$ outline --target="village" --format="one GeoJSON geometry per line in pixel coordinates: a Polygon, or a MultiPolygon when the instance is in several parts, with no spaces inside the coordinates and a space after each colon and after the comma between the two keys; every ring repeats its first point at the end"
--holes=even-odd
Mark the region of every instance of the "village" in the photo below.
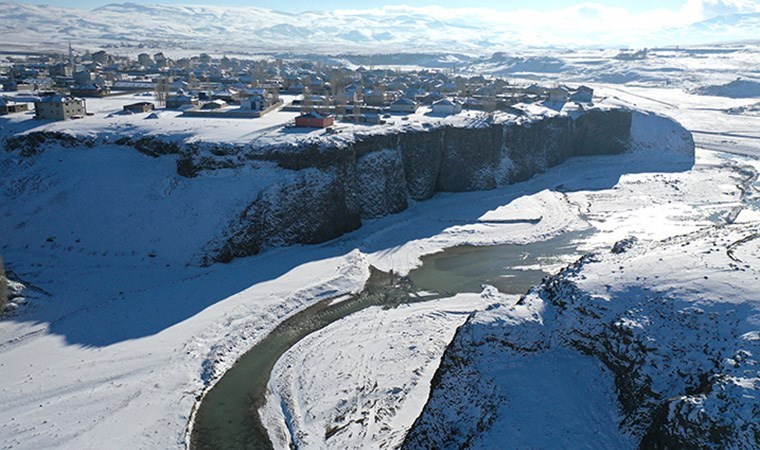
{"type": "Polygon", "coordinates": [[[339,123],[375,125],[408,120],[416,115],[438,118],[472,111],[488,114],[497,111],[516,112],[514,105],[541,102],[561,105],[567,102],[586,104],[593,102],[594,91],[586,86],[571,88],[557,84],[546,86],[526,82],[522,83],[478,75],[469,76],[428,69],[399,70],[390,68],[336,67],[305,61],[276,59],[248,60],[227,57],[215,58],[205,53],[196,56],[171,59],[160,53],[140,53],[136,59],[112,55],[104,51],[75,53],[69,44],[68,52],[45,55],[10,55],[0,62],[0,115],[18,115],[29,120],[49,121],[84,120],[97,113],[159,117],[159,112],[173,112],[175,118],[238,119],[260,120],[271,113],[277,116],[260,122],[261,127],[283,126],[292,128],[325,129],[332,133],[339,123]]]}

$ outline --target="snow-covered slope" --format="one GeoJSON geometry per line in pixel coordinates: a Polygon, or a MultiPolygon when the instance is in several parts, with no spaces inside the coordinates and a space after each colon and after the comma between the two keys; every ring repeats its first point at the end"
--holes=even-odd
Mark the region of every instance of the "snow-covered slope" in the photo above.
{"type": "Polygon", "coordinates": [[[357,10],[329,10],[288,13],[249,6],[241,7],[193,6],[163,4],[115,3],[91,10],[8,2],[0,4],[0,35],[7,49],[63,49],[70,39],[76,47],[116,47],[121,52],[140,52],[142,47],[170,50],[198,50],[245,53],[277,50],[302,52],[335,53],[350,50],[380,53],[403,51],[465,51],[477,53],[489,53],[496,50],[513,49],[517,46],[590,45],[598,46],[590,36],[605,37],[603,46],[693,44],[757,39],[758,23],[756,14],[738,14],[715,17],[692,25],[632,27],[629,23],[617,29],[606,24],[606,19],[620,20],[614,11],[577,5],[556,11],[550,17],[544,12],[530,9],[509,13],[487,9],[467,8],[449,10],[440,8],[400,6],[357,10]],[[585,27],[586,33],[578,33],[578,27],[585,27]]]}
{"type": "Polygon", "coordinates": [[[760,225],[756,223],[714,226],[658,243],[638,243],[634,240],[621,241],[613,250],[586,256],[516,302],[503,298],[486,311],[474,314],[458,332],[434,380],[431,399],[405,442],[408,448],[454,448],[464,445],[471,448],[520,447],[561,448],[571,446],[622,448],[665,446],[669,448],[756,448],[759,444],[760,371],[756,357],[760,348],[757,319],[760,312],[760,225]]]}
{"type": "MultiPolygon", "coordinates": [[[[215,52],[312,51],[320,53],[356,49],[384,50],[408,48],[408,42],[415,42],[415,50],[437,49],[442,50],[464,49],[473,50],[480,47],[483,41],[482,30],[469,24],[442,20],[410,10],[387,11],[381,10],[351,11],[312,11],[295,14],[254,7],[237,7],[158,5],[132,3],[110,4],[90,11],[53,6],[18,3],[0,3],[0,33],[6,45],[15,44],[21,47],[37,46],[46,49],[61,49],[69,39],[77,46],[96,47],[146,44],[153,47],[163,46],[163,50],[182,49],[198,49],[215,52]]],[[[497,36],[509,35],[502,29],[497,36]]]]}
{"type": "MultiPolygon", "coordinates": [[[[554,80],[561,82],[631,84],[666,87],[678,86],[690,89],[732,82],[739,77],[746,79],[739,85],[756,83],[760,76],[757,63],[760,59],[760,48],[756,43],[738,45],[711,45],[676,48],[672,47],[648,49],[642,59],[621,59],[619,50],[591,49],[582,49],[562,51],[530,50],[498,52],[486,57],[471,58],[465,70],[478,74],[486,73],[504,77],[538,80],[554,80]]],[[[745,88],[740,95],[745,96],[757,96],[745,88]]],[[[716,91],[715,95],[725,95],[716,91]]]]}

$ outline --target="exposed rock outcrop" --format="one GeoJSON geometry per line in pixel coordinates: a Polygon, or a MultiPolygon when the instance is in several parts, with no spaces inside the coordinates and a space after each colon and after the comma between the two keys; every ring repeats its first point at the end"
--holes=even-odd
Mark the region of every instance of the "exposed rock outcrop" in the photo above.
{"type": "Polygon", "coordinates": [[[291,182],[271,186],[264,190],[253,203],[244,210],[236,224],[240,227],[235,234],[229,237],[214,259],[221,261],[228,261],[235,257],[256,254],[265,246],[273,247],[297,244],[313,244],[326,241],[358,228],[361,224],[360,214],[362,206],[352,197],[347,194],[344,183],[345,175],[337,169],[323,170],[311,168],[296,172],[291,182]]]}
{"type": "MultiPolygon", "coordinates": [[[[572,156],[623,153],[631,147],[631,127],[633,112],[622,109],[585,111],[574,118],[566,115],[526,118],[521,121],[495,122],[487,118],[469,126],[440,126],[408,127],[397,133],[358,136],[350,142],[309,141],[296,148],[289,146],[248,150],[248,159],[273,161],[283,168],[296,171],[311,170],[340,174],[331,188],[337,192],[337,201],[314,204],[310,198],[296,198],[305,193],[298,182],[291,187],[278,187],[277,198],[288,204],[298,205],[311,204],[309,209],[296,209],[299,214],[305,214],[309,223],[320,224],[327,229],[304,236],[275,226],[263,228],[258,225],[265,217],[278,216],[271,210],[276,204],[258,199],[238,218],[231,222],[227,242],[212,244],[211,248],[222,248],[215,260],[226,261],[231,257],[257,253],[263,246],[313,242],[320,237],[333,238],[336,230],[352,230],[364,219],[375,218],[402,211],[408,207],[408,198],[425,201],[438,191],[455,192],[492,189],[502,185],[523,180],[572,156]]],[[[192,161],[189,172],[196,173],[237,164],[244,160],[237,155],[228,155],[208,161],[209,155],[196,153],[182,161],[192,161]]]]}
{"type": "MultiPolygon", "coordinates": [[[[746,230],[746,226],[709,229],[647,247],[630,240],[616,247],[619,251],[587,256],[531,291],[516,304],[496,303],[487,311],[475,314],[462,326],[445,354],[431,387],[431,398],[407,437],[405,448],[459,448],[491,442],[510,447],[511,437],[500,434],[521,411],[503,377],[508,371],[560,351],[574,353],[577,361],[590,357],[601,364],[601,368],[581,375],[605,377],[602,367],[613,381],[617,402],[610,401],[603,407],[591,408],[589,416],[576,418],[593,428],[595,416],[611,415],[621,418],[617,427],[621,441],[642,448],[757,448],[760,444],[760,366],[755,356],[760,352],[760,339],[754,319],[760,311],[756,290],[758,271],[751,266],[737,267],[725,252],[713,251],[716,246],[725,246],[756,230],[746,230]]],[[[589,442],[565,442],[561,423],[542,427],[557,446],[617,446],[621,445],[597,440],[593,429],[585,435],[589,442]]],[[[561,408],[563,399],[541,398],[542,392],[529,392],[548,415],[561,408]]],[[[579,389],[577,385],[558,386],[567,390],[579,389]]]]}
{"type": "Polygon", "coordinates": [[[359,227],[363,219],[377,218],[405,210],[411,201],[427,200],[437,192],[456,192],[491,189],[524,180],[573,156],[621,153],[636,148],[656,148],[657,141],[665,139],[669,146],[680,146],[685,154],[694,151],[690,134],[670,119],[648,115],[621,108],[593,108],[586,111],[545,115],[483,116],[469,121],[411,124],[402,127],[374,128],[367,134],[326,135],[287,139],[280,143],[239,145],[191,141],[183,142],[181,136],[126,136],[115,139],[112,135],[78,137],[56,132],[34,132],[6,138],[4,144],[6,150],[29,156],[39,153],[48,145],[95,148],[101,144],[114,144],[132,147],[150,157],[175,157],[177,174],[189,178],[202,177],[221,170],[238,170],[250,177],[275,169],[280,173],[277,184],[264,185],[256,195],[202,251],[201,259],[207,263],[255,254],[267,247],[324,242],[359,227]],[[636,123],[646,121],[646,133],[636,123]]]}

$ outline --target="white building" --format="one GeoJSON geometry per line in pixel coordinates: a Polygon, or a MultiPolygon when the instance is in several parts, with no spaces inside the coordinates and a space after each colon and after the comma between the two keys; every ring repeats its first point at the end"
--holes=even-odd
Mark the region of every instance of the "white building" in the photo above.
{"type": "Polygon", "coordinates": [[[35,115],[36,119],[66,120],[74,118],[80,118],[86,116],[85,100],[77,98],[59,95],[50,95],[42,97],[34,102],[35,108],[35,115]]]}
{"type": "Polygon", "coordinates": [[[417,102],[406,97],[402,97],[394,101],[390,104],[390,111],[398,113],[415,113],[419,106],[417,102]]]}
{"type": "Polygon", "coordinates": [[[437,101],[432,104],[432,113],[438,115],[451,115],[460,113],[462,110],[462,104],[457,101],[449,99],[442,99],[437,101]]]}
{"type": "Polygon", "coordinates": [[[242,99],[240,109],[243,110],[260,111],[269,107],[272,104],[266,100],[264,96],[259,95],[255,95],[242,99]]]}

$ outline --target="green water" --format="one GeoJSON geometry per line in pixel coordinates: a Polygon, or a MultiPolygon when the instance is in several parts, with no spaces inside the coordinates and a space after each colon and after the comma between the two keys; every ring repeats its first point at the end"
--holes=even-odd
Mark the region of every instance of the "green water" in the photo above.
{"type": "Polygon", "coordinates": [[[551,240],[523,245],[504,245],[489,247],[466,246],[453,248],[422,258],[423,265],[402,278],[374,270],[363,292],[331,306],[333,299],[322,301],[288,318],[238,360],[204,397],[197,410],[190,443],[192,449],[271,449],[272,445],[260,421],[258,410],[264,403],[269,376],[276,361],[293,345],[307,335],[341,318],[370,306],[394,307],[402,303],[429,300],[440,296],[418,297],[409,293],[429,291],[445,295],[467,292],[481,292],[481,284],[491,284],[504,293],[521,294],[540,282],[547,273],[536,269],[520,270],[519,267],[556,262],[556,257],[576,254],[575,240],[581,237],[582,233],[568,233],[551,240]]]}
{"type": "Polygon", "coordinates": [[[545,241],[522,245],[502,245],[486,247],[466,246],[456,247],[422,258],[423,265],[410,273],[409,277],[417,289],[446,293],[478,293],[482,291],[482,284],[494,285],[501,293],[512,294],[524,294],[529,289],[539,283],[547,273],[535,267],[552,265],[563,262],[563,258],[576,253],[576,242],[584,236],[584,232],[571,232],[545,241]]]}

